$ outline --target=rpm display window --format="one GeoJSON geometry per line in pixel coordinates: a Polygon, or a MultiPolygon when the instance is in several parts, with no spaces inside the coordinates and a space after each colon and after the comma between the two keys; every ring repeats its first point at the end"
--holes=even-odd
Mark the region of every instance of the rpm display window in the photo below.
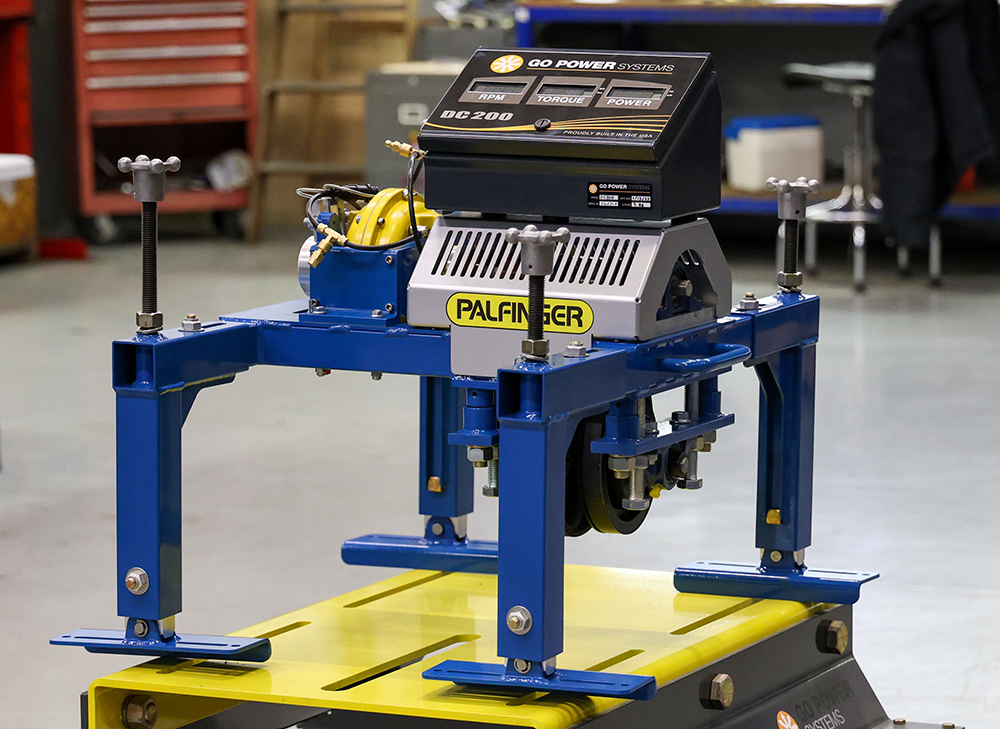
{"type": "Polygon", "coordinates": [[[500,79],[493,77],[485,77],[474,78],[459,98],[461,103],[510,104],[519,104],[524,98],[535,79],[533,76],[517,76],[500,79]]]}

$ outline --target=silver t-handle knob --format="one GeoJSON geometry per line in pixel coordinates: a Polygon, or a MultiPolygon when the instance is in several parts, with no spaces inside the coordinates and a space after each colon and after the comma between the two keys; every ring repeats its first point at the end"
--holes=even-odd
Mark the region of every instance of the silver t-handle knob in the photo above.
{"type": "Polygon", "coordinates": [[[165,173],[179,171],[182,162],[175,156],[171,156],[165,161],[155,158],[151,160],[146,155],[138,155],[134,161],[127,157],[122,157],[117,164],[119,170],[124,173],[132,172],[133,178],[133,196],[136,201],[145,202],[158,202],[163,200],[165,195],[165,173]]]}
{"type": "Polygon", "coordinates": [[[791,182],[785,179],[771,177],[766,181],[767,189],[778,192],[778,217],[782,220],[804,220],[806,216],[806,199],[808,194],[818,192],[820,183],[816,180],[810,180],[805,177],[801,177],[791,182]]]}
{"type": "Polygon", "coordinates": [[[569,243],[571,232],[565,227],[558,228],[555,232],[540,230],[534,225],[528,224],[524,229],[510,228],[506,234],[506,241],[512,244],[521,244],[521,264],[522,274],[530,276],[539,275],[546,276],[552,272],[553,267],[555,243],[569,243]]]}

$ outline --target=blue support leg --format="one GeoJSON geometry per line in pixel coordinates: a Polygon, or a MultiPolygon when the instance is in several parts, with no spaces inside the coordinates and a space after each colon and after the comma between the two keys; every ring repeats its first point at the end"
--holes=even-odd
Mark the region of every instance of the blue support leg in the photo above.
{"type": "Polygon", "coordinates": [[[810,569],[804,565],[804,550],[811,542],[815,383],[815,346],[810,344],[782,350],[753,363],[761,384],[758,467],[758,492],[756,522],[756,544],[763,551],[760,566],[717,562],[696,562],[675,570],[675,586],[679,591],[801,601],[852,604],[860,598],[860,585],[877,577],[877,573],[810,569]]]}
{"type": "MultiPolygon", "coordinates": [[[[134,374],[134,381],[117,384],[117,582],[119,615],[128,619],[126,630],[80,630],[54,638],[52,644],[81,646],[92,652],[195,658],[235,658],[251,661],[266,661],[271,653],[268,639],[191,635],[178,636],[174,632],[174,616],[181,611],[181,428],[196,394],[205,384],[196,384],[185,388],[157,389],[153,346],[137,346],[119,351],[130,360],[123,370],[134,374]]],[[[212,384],[231,381],[232,376],[215,379],[212,384]]]]}
{"type": "MultiPolygon", "coordinates": [[[[466,456],[465,446],[455,445],[452,436],[463,428],[463,390],[454,387],[449,379],[436,377],[421,377],[420,513],[426,516],[425,533],[420,537],[372,534],[345,541],[340,554],[346,564],[485,573],[496,573],[496,542],[468,540],[461,517],[472,511],[474,494],[473,466],[466,456]]],[[[488,400],[481,395],[489,395],[489,407],[482,406],[474,409],[490,411],[484,423],[494,420],[491,391],[469,395],[469,401],[488,400]]],[[[470,407],[465,406],[465,420],[469,419],[470,407]]],[[[491,443],[489,436],[485,436],[485,444],[491,443]]]]}
{"type": "Polygon", "coordinates": [[[424,672],[424,678],[451,681],[461,685],[498,686],[531,691],[541,690],[636,699],[650,699],[656,690],[654,677],[584,671],[556,670],[556,658],[563,649],[565,491],[565,455],[580,417],[545,416],[543,376],[534,366],[525,365],[519,373],[501,373],[498,410],[500,422],[500,482],[498,592],[498,656],[506,658],[505,665],[447,661],[424,672]]]}

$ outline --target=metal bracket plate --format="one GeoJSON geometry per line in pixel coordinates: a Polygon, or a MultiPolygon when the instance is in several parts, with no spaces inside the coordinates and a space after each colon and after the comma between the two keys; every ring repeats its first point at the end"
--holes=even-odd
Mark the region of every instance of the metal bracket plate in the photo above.
{"type": "Polygon", "coordinates": [[[651,700],[656,692],[656,679],[652,676],[610,673],[581,670],[556,670],[551,676],[510,674],[503,665],[449,660],[423,672],[422,678],[455,682],[459,685],[488,686],[531,691],[560,692],[625,699],[651,700]]]}
{"type": "Polygon", "coordinates": [[[762,567],[754,564],[698,561],[677,568],[674,573],[674,586],[679,592],[821,603],[854,604],[859,600],[861,585],[877,578],[879,573],[806,568],[794,570],[762,567]]]}
{"type": "Polygon", "coordinates": [[[476,540],[465,540],[457,541],[449,539],[434,540],[420,537],[372,534],[345,541],[341,551],[343,561],[347,564],[429,570],[447,572],[465,572],[489,574],[497,574],[498,543],[494,541],[476,540]]]}
{"type": "Polygon", "coordinates": [[[267,638],[251,638],[189,634],[175,636],[167,640],[157,638],[140,640],[127,636],[125,630],[81,629],[51,639],[50,644],[84,647],[88,652],[145,656],[160,656],[193,659],[236,659],[249,662],[265,662],[271,657],[271,644],[267,638]]]}

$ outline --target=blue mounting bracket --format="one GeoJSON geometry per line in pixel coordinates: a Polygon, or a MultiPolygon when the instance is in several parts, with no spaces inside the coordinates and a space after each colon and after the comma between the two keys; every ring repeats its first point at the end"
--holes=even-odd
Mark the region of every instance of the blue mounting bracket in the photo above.
{"type": "Polygon", "coordinates": [[[626,441],[619,439],[606,437],[595,441],[591,444],[591,452],[596,453],[625,456],[638,455],[665,448],[680,442],[692,439],[733,424],[735,420],[735,414],[722,414],[686,427],[670,430],[671,426],[668,420],[659,425],[668,429],[656,436],[634,441],[626,441]]]}
{"type": "Polygon", "coordinates": [[[372,534],[345,541],[341,551],[343,562],[354,565],[376,566],[456,572],[497,574],[498,542],[478,540],[431,539],[407,536],[372,534]]]}
{"type": "Polygon", "coordinates": [[[818,603],[855,604],[859,599],[861,585],[877,578],[880,574],[873,572],[858,572],[809,568],[767,567],[751,564],[698,561],[676,568],[674,575],[674,586],[680,592],[766,599],[776,599],[818,603]]]}
{"type": "Polygon", "coordinates": [[[129,621],[128,630],[95,630],[81,629],[51,639],[50,644],[84,647],[88,652],[97,653],[169,657],[196,659],[236,660],[250,662],[265,662],[271,657],[271,644],[267,638],[253,638],[188,634],[184,635],[175,634],[165,639],[159,636],[144,638],[134,637],[134,619],[129,621]]]}
{"type": "Polygon", "coordinates": [[[582,670],[557,670],[546,676],[537,664],[532,664],[529,673],[521,674],[503,665],[449,660],[425,671],[421,676],[426,679],[450,681],[458,685],[485,686],[532,691],[559,692],[635,700],[648,700],[653,698],[657,689],[655,677],[642,675],[608,673],[582,670]]]}

